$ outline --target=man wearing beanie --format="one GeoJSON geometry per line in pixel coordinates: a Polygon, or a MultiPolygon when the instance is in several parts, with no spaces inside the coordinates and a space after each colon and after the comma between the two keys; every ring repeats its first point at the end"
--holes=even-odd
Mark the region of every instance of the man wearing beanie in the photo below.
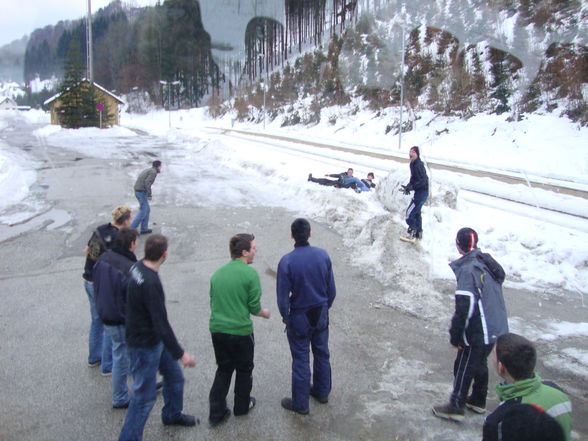
{"type": "Polygon", "coordinates": [[[408,236],[403,239],[414,243],[418,239],[422,239],[422,225],[421,210],[428,197],[428,179],[424,165],[420,157],[420,151],[418,146],[412,146],[409,152],[411,177],[409,183],[401,186],[401,190],[405,195],[409,195],[411,191],[414,191],[414,195],[406,211],[406,221],[408,225],[408,236]]]}
{"type": "Polygon", "coordinates": [[[502,284],[505,278],[504,269],[489,254],[483,253],[477,248],[478,238],[477,232],[470,228],[463,228],[458,231],[456,238],[456,249],[463,256],[449,264],[456,276],[457,284],[455,295],[455,309],[449,332],[451,345],[458,350],[454,366],[454,386],[448,404],[433,406],[434,416],[460,422],[464,419],[466,407],[477,413],[485,413],[488,381],[487,359],[498,337],[508,332],[507,314],[502,291],[502,284]],[[472,393],[467,395],[472,384],[472,393]]]}

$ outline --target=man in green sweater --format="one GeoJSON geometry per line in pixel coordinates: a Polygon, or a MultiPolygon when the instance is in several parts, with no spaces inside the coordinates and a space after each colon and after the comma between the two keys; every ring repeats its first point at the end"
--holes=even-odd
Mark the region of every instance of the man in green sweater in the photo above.
{"type": "Polygon", "coordinates": [[[227,406],[226,400],[233,372],[236,371],[234,391],[234,403],[233,412],[235,416],[247,414],[255,405],[255,398],[251,396],[254,353],[254,343],[253,326],[250,314],[268,319],[270,315],[269,309],[262,308],[260,303],[261,291],[259,276],[256,270],[249,266],[253,262],[256,250],[253,234],[237,234],[230,239],[229,247],[232,260],[218,269],[210,279],[210,303],[211,313],[209,325],[217,366],[216,375],[209,396],[210,409],[209,424],[213,427],[227,420],[231,413],[227,406]]]}
{"type": "MultiPolygon", "coordinates": [[[[529,404],[553,418],[560,424],[567,441],[571,441],[572,407],[569,397],[553,382],[543,381],[534,371],[536,363],[536,351],[534,345],[524,337],[511,333],[507,333],[498,337],[494,352],[497,373],[506,381],[496,386],[497,395],[502,403],[495,411],[486,418],[483,429],[483,441],[492,441],[505,439],[502,432],[503,428],[503,423],[508,414],[521,404],[529,404]]],[[[522,417],[518,422],[521,428],[526,427],[530,428],[533,424],[533,420],[522,417]]]]}

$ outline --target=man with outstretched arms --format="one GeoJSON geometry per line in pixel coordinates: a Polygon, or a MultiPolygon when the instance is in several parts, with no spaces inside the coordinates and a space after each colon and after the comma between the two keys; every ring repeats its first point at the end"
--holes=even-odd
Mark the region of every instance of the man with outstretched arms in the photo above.
{"type": "Polygon", "coordinates": [[[287,335],[292,358],[292,378],[291,397],[282,398],[281,404],[285,409],[305,415],[309,413],[309,395],[320,403],[327,403],[331,388],[331,375],[330,356],[328,344],[329,330],[329,309],[333,304],[336,294],[335,282],[330,257],[324,249],[311,246],[308,241],[311,234],[311,224],[305,219],[299,218],[291,224],[291,234],[294,241],[294,250],[282,257],[278,265],[277,278],[277,301],[280,313],[287,329],[287,335]],[[312,383],[309,361],[309,346],[313,348],[313,368],[312,383]]]}
{"type": "Polygon", "coordinates": [[[193,426],[199,421],[193,416],[182,413],[183,407],[184,376],[177,360],[185,367],[195,367],[195,357],[184,350],[179,344],[168,320],[165,304],[165,296],[158,272],[168,255],[168,243],[164,236],[156,234],[147,239],[145,246],[145,257],[131,268],[128,287],[126,319],[126,335],[131,365],[131,374],[133,378],[133,392],[123,426],[118,441],[141,441],[145,424],[156,399],[156,376],[158,369],[163,378],[163,390],[164,404],[161,415],[163,425],[193,426]]]}

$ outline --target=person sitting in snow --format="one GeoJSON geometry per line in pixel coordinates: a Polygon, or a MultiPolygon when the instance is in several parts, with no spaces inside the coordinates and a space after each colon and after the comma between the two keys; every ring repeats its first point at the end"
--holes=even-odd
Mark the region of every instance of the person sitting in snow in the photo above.
{"type": "Polygon", "coordinates": [[[368,188],[368,192],[371,188],[375,188],[377,184],[373,183],[373,178],[374,180],[375,176],[373,172],[369,172],[367,175],[366,179],[361,179],[361,180],[368,188]]]}
{"type": "Polygon", "coordinates": [[[310,173],[308,177],[308,181],[318,183],[319,185],[330,186],[334,186],[338,188],[353,188],[357,193],[364,191],[370,191],[370,188],[363,182],[358,178],[353,176],[354,169],[350,168],[345,172],[334,174],[324,174],[328,177],[336,178],[335,180],[331,179],[321,178],[314,178],[310,173]]]}

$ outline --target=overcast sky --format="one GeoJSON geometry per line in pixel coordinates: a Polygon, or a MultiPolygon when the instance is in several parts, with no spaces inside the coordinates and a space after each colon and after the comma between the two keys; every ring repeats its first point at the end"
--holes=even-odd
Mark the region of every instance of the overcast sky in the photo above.
{"type": "MultiPolygon", "coordinates": [[[[0,47],[31,33],[36,29],[49,25],[53,25],[62,20],[68,20],[82,18],[87,14],[88,0],[0,0],[0,47]]],[[[157,0],[122,0],[126,4],[134,4],[138,6],[151,5],[155,4],[157,0]]],[[[91,7],[93,12],[109,4],[112,0],[91,0],[91,7]]]]}

